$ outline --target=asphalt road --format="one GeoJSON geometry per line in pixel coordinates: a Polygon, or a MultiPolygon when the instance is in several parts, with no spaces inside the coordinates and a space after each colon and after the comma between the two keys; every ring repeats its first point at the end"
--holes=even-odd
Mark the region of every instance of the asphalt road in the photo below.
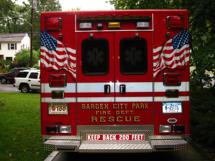
{"type": "Polygon", "coordinates": [[[195,149],[191,146],[188,146],[190,147],[186,150],[178,152],[163,152],[147,153],[143,154],[139,153],[131,153],[111,154],[105,154],[101,153],[97,154],[87,154],[79,153],[81,154],[76,153],[72,153],[66,152],[60,154],[57,159],[51,161],[85,161],[89,160],[96,161],[126,161],[124,160],[133,161],[210,161],[207,157],[200,152],[195,149]]]}
{"type": "Polygon", "coordinates": [[[0,82],[0,92],[16,92],[14,93],[21,92],[15,87],[13,87],[13,84],[1,84],[0,82]]]}

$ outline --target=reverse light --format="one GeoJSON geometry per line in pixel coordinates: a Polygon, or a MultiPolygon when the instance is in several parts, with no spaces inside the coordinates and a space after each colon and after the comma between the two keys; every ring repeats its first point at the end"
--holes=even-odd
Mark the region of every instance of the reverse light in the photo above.
{"type": "Polygon", "coordinates": [[[92,23],[90,22],[82,22],[79,24],[79,28],[82,29],[91,29],[92,27],[92,23]]]}
{"type": "Polygon", "coordinates": [[[71,133],[71,126],[69,125],[64,125],[56,123],[57,124],[51,124],[46,126],[46,132],[49,134],[66,134],[71,133]]]}
{"type": "Polygon", "coordinates": [[[108,22],[108,28],[120,28],[121,26],[120,27],[120,22],[108,22]]]}
{"type": "Polygon", "coordinates": [[[160,125],[159,130],[160,133],[171,133],[171,125],[160,125]]]}
{"type": "Polygon", "coordinates": [[[163,102],[162,105],[162,111],[164,114],[175,113],[182,113],[182,103],[180,102],[163,102]]]}
{"type": "Polygon", "coordinates": [[[60,125],[59,130],[59,132],[64,134],[69,133],[71,133],[71,126],[69,125],[60,125]]]}
{"type": "Polygon", "coordinates": [[[49,76],[49,86],[52,87],[65,87],[66,85],[67,78],[65,74],[53,74],[49,76]]]}
{"type": "Polygon", "coordinates": [[[136,27],[139,28],[149,28],[150,26],[150,22],[137,22],[136,27]]]}

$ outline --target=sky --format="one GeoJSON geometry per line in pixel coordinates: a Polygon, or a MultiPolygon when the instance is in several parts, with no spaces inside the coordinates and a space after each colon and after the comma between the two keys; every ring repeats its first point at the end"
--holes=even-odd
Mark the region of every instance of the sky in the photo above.
{"type": "MultiPolygon", "coordinates": [[[[107,2],[106,1],[108,0],[59,0],[60,3],[62,7],[62,10],[65,11],[73,9],[75,9],[79,8],[81,10],[112,10],[115,8],[112,6],[107,2]]],[[[23,1],[27,1],[25,0],[16,0],[18,4],[22,4],[23,1]]]]}

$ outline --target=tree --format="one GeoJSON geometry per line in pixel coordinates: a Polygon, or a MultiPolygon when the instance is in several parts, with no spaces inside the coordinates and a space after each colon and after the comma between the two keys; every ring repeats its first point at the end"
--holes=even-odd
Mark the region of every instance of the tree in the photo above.
{"type": "Polygon", "coordinates": [[[10,26],[10,23],[13,17],[10,16],[12,15],[10,15],[13,9],[14,5],[14,3],[10,0],[1,0],[0,3],[0,9],[1,7],[0,14],[0,32],[8,32],[9,30],[8,26],[10,26]]]}

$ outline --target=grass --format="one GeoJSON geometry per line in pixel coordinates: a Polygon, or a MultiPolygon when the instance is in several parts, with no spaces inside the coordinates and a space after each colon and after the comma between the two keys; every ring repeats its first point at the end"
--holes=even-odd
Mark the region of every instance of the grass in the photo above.
{"type": "Polygon", "coordinates": [[[10,93],[0,93],[0,161],[42,161],[48,154],[45,150],[44,152],[42,140],[40,133],[40,113],[39,98],[39,94],[32,94],[10,93]]]}

